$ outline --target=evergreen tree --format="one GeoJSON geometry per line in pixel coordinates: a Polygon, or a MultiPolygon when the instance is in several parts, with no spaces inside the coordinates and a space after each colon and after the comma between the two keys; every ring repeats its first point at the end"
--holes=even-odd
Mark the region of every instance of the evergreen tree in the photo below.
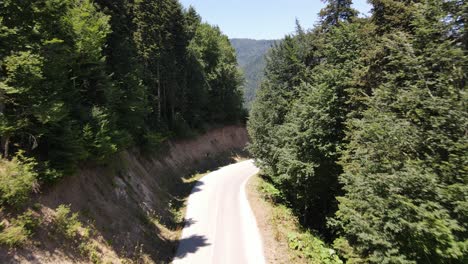
{"type": "Polygon", "coordinates": [[[377,263],[462,263],[466,262],[466,196],[461,195],[466,189],[466,135],[467,117],[464,92],[466,76],[466,57],[462,48],[449,39],[451,28],[441,19],[447,15],[443,10],[441,1],[432,1],[418,7],[411,24],[413,29],[409,32],[395,31],[384,36],[376,54],[377,64],[381,65],[378,73],[373,73],[379,77],[366,104],[362,117],[350,120],[348,136],[349,144],[342,161],[344,168],[342,179],[347,194],[339,199],[338,223],[343,229],[343,237],[336,242],[350,261],[377,263]]]}
{"type": "MultiPolygon", "coordinates": [[[[205,123],[218,122],[222,123],[237,122],[240,118],[241,107],[240,80],[232,47],[218,29],[212,29],[216,51],[211,68],[206,68],[190,47],[202,21],[193,8],[185,11],[177,0],[153,1],[141,1],[119,0],[115,1],[67,0],[11,1],[0,1],[0,123],[1,153],[4,158],[12,158],[19,150],[25,150],[27,155],[39,158],[38,167],[44,180],[53,180],[62,173],[71,173],[80,161],[91,159],[102,163],[110,155],[122,149],[136,144],[152,149],[169,135],[190,134],[191,128],[203,128],[205,123]],[[191,107],[201,109],[194,115],[190,115],[191,107]]],[[[198,43],[207,43],[212,35],[199,35],[198,43]]]]}
{"type": "Polygon", "coordinates": [[[237,66],[235,52],[226,36],[222,34],[218,27],[214,27],[204,23],[198,26],[198,28],[189,48],[191,53],[195,58],[199,67],[202,69],[202,75],[197,77],[205,82],[205,86],[201,92],[206,94],[207,98],[206,102],[200,109],[205,121],[212,122],[224,123],[230,120],[240,120],[242,112],[242,94],[240,90],[241,80],[241,76],[237,66]]]}
{"type": "Polygon", "coordinates": [[[282,45],[274,50],[269,66],[274,70],[276,74],[266,73],[267,80],[261,90],[259,98],[252,111],[249,125],[252,141],[250,148],[264,169],[282,191],[287,200],[300,216],[303,224],[313,228],[330,237],[330,233],[326,227],[326,218],[332,215],[336,208],[335,194],[341,193],[337,177],[341,172],[341,166],[337,164],[344,139],[344,125],[348,109],[348,96],[346,92],[353,78],[352,74],[357,65],[361,49],[366,47],[366,23],[362,22],[350,24],[355,13],[350,7],[351,1],[332,2],[321,12],[322,22],[320,29],[307,33],[298,26],[297,35],[291,39],[287,37],[282,45]],[[284,47],[294,51],[295,58],[289,61],[287,55],[279,52],[281,60],[276,61],[276,54],[284,47]],[[294,65],[298,65],[297,69],[279,74],[279,68],[283,71],[294,65]],[[280,75],[284,82],[278,82],[280,75]],[[292,43],[294,48],[288,48],[292,43]],[[277,98],[281,101],[271,101],[277,98]],[[276,117],[274,121],[270,117],[276,117]]]}
{"type": "Polygon", "coordinates": [[[133,38],[133,34],[135,30],[133,1],[124,0],[112,1],[107,1],[99,0],[97,2],[101,10],[110,17],[111,32],[108,36],[105,47],[103,51],[106,58],[106,71],[111,77],[115,87],[110,107],[115,114],[117,125],[124,135],[128,132],[130,141],[126,144],[137,143],[141,143],[140,140],[144,134],[148,129],[145,122],[149,114],[149,110],[148,87],[143,84],[143,67],[139,62],[136,45],[133,38]]]}
{"type": "Polygon", "coordinates": [[[321,1],[327,3],[326,7],[321,10],[319,15],[321,19],[321,26],[327,28],[331,26],[335,26],[342,22],[348,22],[352,19],[357,16],[357,11],[351,7],[352,3],[352,0],[323,0],[321,1]]]}
{"type": "Polygon", "coordinates": [[[413,27],[412,23],[414,16],[418,9],[418,3],[425,2],[420,0],[406,0],[402,1],[396,0],[369,0],[373,7],[372,12],[372,22],[377,26],[379,34],[383,34],[395,30],[407,31],[407,32],[411,31],[413,27]]]}
{"type": "Polygon", "coordinates": [[[280,190],[286,201],[300,217],[305,226],[314,228],[327,238],[333,236],[325,226],[325,219],[334,213],[335,195],[339,200],[338,211],[328,224],[340,234],[334,245],[349,263],[466,263],[467,212],[466,191],[467,116],[465,94],[467,65],[464,22],[465,4],[458,1],[383,1],[373,1],[373,14],[370,20],[336,14],[341,7],[350,7],[351,2],[330,2],[322,12],[322,24],[307,33],[300,27],[295,37],[286,37],[283,43],[271,52],[265,79],[254,104],[248,126],[252,141],[249,148],[264,172],[280,190]]]}

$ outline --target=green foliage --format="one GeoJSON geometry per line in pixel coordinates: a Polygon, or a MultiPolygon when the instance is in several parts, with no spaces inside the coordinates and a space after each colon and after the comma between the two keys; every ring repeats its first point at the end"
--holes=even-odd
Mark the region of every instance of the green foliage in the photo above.
{"type": "Polygon", "coordinates": [[[286,199],[300,216],[303,224],[320,231],[328,236],[329,232],[326,228],[326,218],[332,215],[337,205],[334,197],[341,192],[337,177],[343,170],[337,162],[343,145],[348,96],[345,91],[353,80],[353,73],[358,63],[360,49],[366,48],[368,36],[367,26],[364,22],[348,23],[343,22],[325,31],[318,30],[305,33],[300,31],[297,36],[287,38],[272,50],[266,73],[266,80],[259,91],[258,100],[254,103],[248,126],[252,142],[249,147],[251,152],[258,158],[260,164],[267,174],[271,176],[275,184],[284,194],[286,199]]]}
{"type": "Polygon", "coordinates": [[[0,244],[5,245],[9,247],[15,247],[20,246],[26,243],[28,239],[28,233],[26,229],[24,227],[16,225],[11,225],[7,227],[0,231],[0,244]]]}
{"type": "Polygon", "coordinates": [[[466,58],[461,50],[441,32],[452,30],[438,20],[445,15],[439,2],[422,5],[414,17],[410,34],[396,30],[383,36],[376,48],[374,61],[379,62],[380,70],[374,74],[372,96],[365,102],[366,110],[359,110],[361,118],[349,120],[348,146],[342,160],[344,171],[342,178],[347,195],[340,197],[340,209],[336,216],[347,242],[366,262],[379,263],[385,261],[403,263],[424,262],[427,258],[436,263],[462,263],[466,261],[466,234],[465,216],[460,215],[466,202],[466,197],[459,196],[460,187],[466,184],[466,148],[466,137],[467,113],[463,103],[466,99],[463,82],[465,78],[463,62],[466,58]]]}
{"type": "Polygon", "coordinates": [[[327,6],[321,10],[320,14],[321,20],[321,26],[325,27],[330,27],[335,26],[343,22],[348,22],[352,19],[356,17],[358,12],[351,7],[352,3],[352,0],[322,0],[322,2],[326,2],[327,6]]]}
{"type": "Polygon", "coordinates": [[[259,187],[259,189],[264,199],[272,203],[280,203],[283,199],[281,192],[272,184],[269,182],[268,182],[265,180],[259,187]]]}
{"type": "Polygon", "coordinates": [[[328,248],[323,241],[314,236],[308,232],[303,233],[290,233],[288,236],[288,246],[292,249],[299,252],[303,257],[307,259],[307,262],[313,264],[339,264],[343,263],[333,249],[328,248]]]}
{"type": "Polygon", "coordinates": [[[315,263],[319,264],[324,263],[334,264],[343,263],[335,251],[328,246],[322,239],[308,230],[304,230],[299,224],[297,220],[297,216],[294,215],[291,209],[282,204],[284,201],[281,197],[280,191],[273,186],[265,176],[259,178],[259,183],[257,187],[264,199],[271,207],[271,211],[272,213],[270,217],[275,238],[278,242],[287,244],[290,250],[291,261],[294,262],[293,258],[297,258],[303,260],[307,263],[315,263]]]}
{"type": "Polygon", "coordinates": [[[30,193],[37,187],[37,174],[35,170],[36,162],[31,158],[24,157],[21,152],[16,157],[11,160],[0,159],[0,204],[2,205],[19,206],[25,202],[28,198],[30,193]]]}
{"type": "MultiPolygon", "coordinates": [[[[350,263],[427,263],[465,263],[467,259],[466,243],[467,239],[467,142],[466,131],[468,123],[466,88],[467,63],[464,26],[458,22],[463,18],[456,15],[466,8],[464,4],[447,1],[383,1],[370,1],[374,7],[372,17],[368,19],[351,18],[344,13],[340,16],[340,1],[326,1],[330,4],[322,12],[322,22],[316,29],[306,33],[299,27],[296,37],[288,37],[274,49],[266,70],[266,79],[262,85],[248,124],[252,140],[250,150],[305,226],[313,228],[330,240],[335,239],[336,250],[350,263]]],[[[342,1],[342,8],[351,1],[342,1]]],[[[294,245],[302,248],[307,244],[294,245]]]]}
{"type": "Polygon", "coordinates": [[[62,236],[70,242],[77,248],[81,255],[88,258],[91,263],[102,263],[102,254],[99,249],[95,242],[92,238],[92,234],[93,228],[84,224],[79,220],[79,214],[76,212],[72,213],[69,205],[59,205],[55,210],[55,214],[53,219],[53,223],[55,230],[58,235],[62,236]]]}
{"type": "Polygon", "coordinates": [[[82,238],[89,238],[89,229],[84,227],[82,223],[79,220],[79,213],[71,213],[70,206],[68,205],[59,205],[55,211],[54,222],[57,232],[62,235],[67,239],[76,240],[82,238]]]}
{"type": "Polygon", "coordinates": [[[143,150],[147,152],[151,152],[156,150],[160,148],[163,142],[167,140],[168,138],[168,136],[161,133],[155,132],[150,132],[145,135],[145,140],[144,138],[145,143],[142,147],[143,150]]]}
{"type": "Polygon", "coordinates": [[[264,77],[263,73],[266,66],[266,57],[268,52],[277,41],[278,40],[264,40],[242,39],[230,39],[231,44],[235,48],[238,62],[240,67],[243,71],[244,79],[245,77],[244,86],[244,101],[246,108],[250,109],[251,105],[255,97],[260,84],[264,77]]]}
{"type": "Polygon", "coordinates": [[[3,222],[0,226],[1,230],[0,233],[0,244],[5,245],[9,247],[16,247],[24,245],[32,234],[39,224],[39,220],[34,215],[32,211],[29,210],[15,218],[12,219],[9,224],[5,227],[3,222]]]}
{"type": "Polygon", "coordinates": [[[201,78],[204,83],[202,90],[197,94],[204,94],[207,96],[205,105],[199,105],[189,104],[194,111],[211,123],[224,123],[230,120],[240,120],[242,115],[242,92],[240,88],[242,82],[242,78],[238,69],[235,52],[227,37],[223,35],[218,27],[213,27],[208,24],[202,23],[197,29],[196,33],[189,46],[189,50],[198,65],[203,71],[201,78]]]}
{"type": "MultiPolygon", "coordinates": [[[[0,2],[0,150],[3,157],[9,159],[22,149],[26,156],[38,159],[39,181],[52,182],[59,179],[61,175],[73,173],[82,161],[92,160],[102,164],[111,155],[132,145],[148,147],[146,143],[154,141],[154,135],[167,135],[186,136],[212,122],[231,123],[240,121],[242,117],[242,95],[239,89],[241,83],[233,50],[226,37],[217,28],[201,23],[201,19],[194,9],[184,10],[177,0],[152,1],[56,0],[20,1],[6,0],[0,2]]],[[[159,142],[148,146],[155,147],[159,142]]]]}
{"type": "Polygon", "coordinates": [[[91,263],[96,264],[104,263],[102,261],[102,256],[99,252],[97,245],[90,241],[87,242],[83,242],[79,244],[78,249],[83,256],[87,256],[91,263]]]}

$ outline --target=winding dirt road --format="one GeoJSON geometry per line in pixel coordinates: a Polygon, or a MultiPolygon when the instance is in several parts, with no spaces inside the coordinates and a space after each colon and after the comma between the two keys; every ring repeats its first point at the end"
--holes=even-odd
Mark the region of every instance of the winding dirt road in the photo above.
{"type": "Polygon", "coordinates": [[[247,180],[258,172],[258,168],[254,165],[252,159],[224,167],[203,177],[194,188],[189,198],[186,216],[186,223],[175,258],[173,263],[208,264],[237,264],[250,263],[261,264],[265,263],[260,233],[257,226],[256,221],[246,196],[245,187],[247,180]]]}

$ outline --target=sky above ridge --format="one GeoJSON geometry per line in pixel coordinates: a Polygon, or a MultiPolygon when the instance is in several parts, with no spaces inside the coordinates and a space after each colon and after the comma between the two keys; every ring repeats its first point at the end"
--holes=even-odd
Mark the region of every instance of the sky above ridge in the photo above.
{"type": "MultiPolygon", "coordinates": [[[[326,5],[319,0],[180,0],[184,7],[194,6],[197,11],[202,17],[204,21],[214,25],[218,25],[225,34],[232,38],[271,39],[281,39],[287,34],[294,32],[296,17],[304,28],[311,28],[318,20],[318,12],[326,5]]],[[[368,15],[371,8],[366,0],[354,0],[354,7],[364,15],[368,15]]]]}

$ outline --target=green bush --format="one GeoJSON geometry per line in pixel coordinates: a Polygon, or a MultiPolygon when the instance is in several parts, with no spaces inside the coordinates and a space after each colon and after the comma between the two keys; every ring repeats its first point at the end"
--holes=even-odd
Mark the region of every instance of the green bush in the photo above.
{"type": "Polygon", "coordinates": [[[341,264],[343,263],[338,256],[335,251],[327,247],[325,243],[318,238],[314,236],[309,232],[299,233],[293,233],[288,234],[288,246],[293,250],[301,252],[301,255],[307,259],[308,263],[319,264],[341,264]]]}
{"type": "Polygon", "coordinates": [[[59,205],[55,211],[55,215],[54,222],[56,228],[56,232],[60,235],[64,237],[77,247],[78,250],[81,255],[88,258],[92,263],[101,263],[101,256],[99,250],[97,246],[90,237],[91,227],[85,227],[82,222],[80,222],[78,213],[72,213],[69,205],[59,205]]]}
{"type": "Polygon", "coordinates": [[[26,229],[24,227],[15,225],[11,225],[7,227],[1,227],[3,228],[0,233],[0,244],[5,245],[9,247],[16,247],[22,245],[27,241],[28,237],[28,233],[26,229]]]}
{"type": "Polygon", "coordinates": [[[57,228],[57,232],[58,232],[64,236],[69,239],[79,239],[80,237],[87,238],[89,235],[89,229],[83,227],[83,224],[79,221],[78,217],[79,217],[78,213],[71,213],[70,206],[68,205],[61,205],[56,209],[56,213],[55,217],[54,222],[57,228]]]}
{"type": "Polygon", "coordinates": [[[83,241],[78,247],[79,250],[82,255],[88,257],[91,263],[96,264],[103,263],[101,257],[101,255],[97,246],[93,242],[89,241],[83,241]]]}
{"type": "Polygon", "coordinates": [[[28,239],[33,233],[36,228],[39,224],[39,220],[34,216],[32,211],[29,210],[24,213],[16,218],[12,219],[9,224],[6,228],[3,223],[0,226],[0,244],[5,245],[9,247],[15,247],[20,246],[26,243],[28,239]]]}
{"type": "Polygon", "coordinates": [[[36,163],[33,158],[27,158],[22,155],[21,151],[13,160],[0,159],[0,205],[5,205],[18,206],[22,204],[27,200],[30,193],[38,186],[37,179],[37,174],[35,170],[36,163]]]}
{"type": "Polygon", "coordinates": [[[279,203],[283,200],[281,192],[272,184],[264,180],[265,181],[261,181],[261,183],[259,186],[260,191],[264,199],[273,203],[279,203]]]}
{"type": "Polygon", "coordinates": [[[142,141],[143,144],[141,145],[143,152],[149,153],[153,153],[153,152],[161,147],[162,143],[166,141],[169,137],[166,135],[162,133],[156,132],[147,132],[144,136],[143,143],[142,141]]]}

